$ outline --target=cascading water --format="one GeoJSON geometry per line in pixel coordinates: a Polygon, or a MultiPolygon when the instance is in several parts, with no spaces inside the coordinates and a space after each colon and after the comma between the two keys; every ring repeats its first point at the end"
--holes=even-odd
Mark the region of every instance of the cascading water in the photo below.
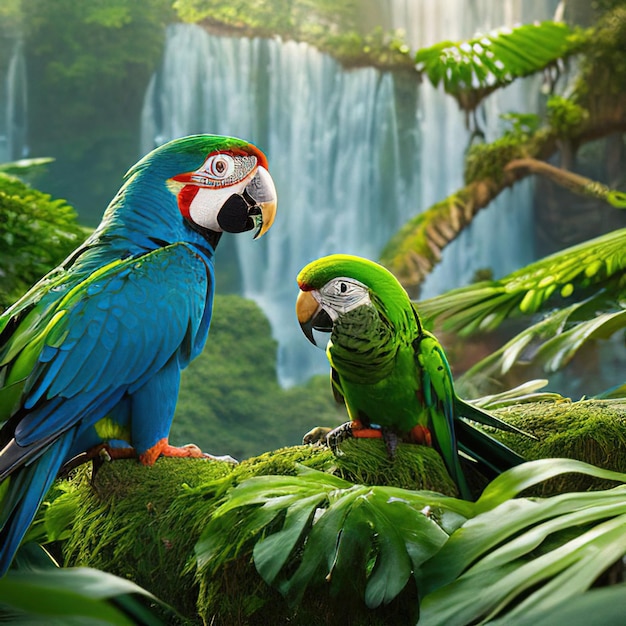
{"type": "MultiPolygon", "coordinates": [[[[419,87],[407,78],[369,68],[344,70],[336,61],[305,44],[288,41],[222,37],[210,35],[197,26],[178,24],[169,27],[163,65],[150,82],[142,116],[142,152],[175,137],[203,131],[247,138],[266,151],[279,196],[278,218],[270,234],[254,244],[245,237],[235,237],[244,295],[257,301],[269,317],[279,344],[279,378],[286,386],[328,369],[323,351],[313,350],[300,333],[293,310],[297,289],[294,278],[303,264],[325,254],[344,251],[376,259],[391,235],[409,218],[462,186],[463,150],[470,136],[455,102],[425,83],[419,87]]],[[[468,282],[477,268],[491,267],[499,275],[531,260],[530,185],[519,185],[476,219],[474,225],[446,250],[443,261],[423,287],[428,296],[468,282]]],[[[451,0],[432,2],[389,0],[389,27],[404,27],[413,49],[441,40],[470,37],[477,31],[531,19],[522,10],[522,0],[494,1],[451,0]],[[421,14],[410,13],[421,5],[433,5],[424,13],[430,20],[422,29],[421,14]]],[[[537,104],[529,100],[536,91],[514,85],[487,100],[487,119],[497,120],[499,111],[533,111],[537,104]]],[[[543,1],[531,18],[546,19],[553,7],[543,1]]],[[[497,131],[494,124],[484,130],[488,138],[497,131]]]]}
{"type": "MultiPolygon", "coordinates": [[[[527,179],[501,194],[488,208],[480,213],[469,227],[446,249],[442,259],[422,285],[420,295],[424,298],[435,296],[449,289],[467,284],[472,281],[477,270],[485,268],[493,271],[495,277],[501,276],[533,260],[532,196],[533,183],[527,179]]],[[[443,41],[459,41],[500,27],[551,19],[554,15],[560,0],[389,0],[389,28],[403,30],[409,47],[414,50],[443,41]]],[[[471,139],[463,116],[454,99],[425,80],[420,86],[420,127],[422,159],[420,209],[425,209],[463,186],[464,149],[471,139]]],[[[492,141],[501,134],[504,123],[499,116],[506,112],[530,113],[537,110],[539,104],[537,96],[540,78],[533,77],[519,81],[489,96],[480,107],[482,126],[486,141],[492,141]]]]}
{"type": "Polygon", "coordinates": [[[0,95],[0,163],[11,161],[26,156],[26,128],[27,102],[26,69],[22,40],[12,37],[0,39],[0,95]]]}
{"type": "Polygon", "coordinates": [[[279,345],[279,376],[285,385],[327,368],[323,352],[311,349],[302,335],[295,319],[296,275],[303,265],[321,255],[334,252],[354,253],[376,258],[385,242],[412,214],[415,206],[407,199],[419,197],[418,140],[416,120],[416,87],[399,87],[393,76],[370,68],[346,72],[335,60],[302,43],[211,36],[197,26],[177,24],[169,27],[163,69],[152,78],[142,118],[143,151],[173,137],[196,132],[210,132],[244,137],[260,146],[267,154],[279,196],[278,218],[269,235],[254,243],[243,237],[235,238],[243,282],[243,294],[257,300],[272,322],[279,345]]]}

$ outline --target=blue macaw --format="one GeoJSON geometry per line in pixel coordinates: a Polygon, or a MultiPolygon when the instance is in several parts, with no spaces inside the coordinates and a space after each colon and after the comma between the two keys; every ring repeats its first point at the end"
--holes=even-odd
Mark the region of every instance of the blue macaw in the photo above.
{"type": "Polygon", "coordinates": [[[86,458],[105,445],[112,456],[135,456],[149,466],[160,456],[206,456],[196,446],[170,447],[168,437],[177,399],[181,370],[203,350],[210,324],[214,287],[213,255],[222,232],[236,233],[256,229],[256,238],[271,227],[276,211],[276,193],[264,153],[244,140],[211,135],[197,135],[174,140],[154,150],[133,166],[91,237],[0,317],[0,575],[4,574],[47,491],[63,466],[81,455],[86,458]]]}

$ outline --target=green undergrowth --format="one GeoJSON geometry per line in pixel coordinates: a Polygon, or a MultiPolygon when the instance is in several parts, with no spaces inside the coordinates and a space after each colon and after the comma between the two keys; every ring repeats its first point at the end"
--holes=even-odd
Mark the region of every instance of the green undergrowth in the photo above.
{"type": "MultiPolygon", "coordinates": [[[[343,443],[343,455],[335,456],[328,448],[317,446],[297,446],[276,450],[244,461],[237,465],[199,460],[162,458],[152,467],[145,467],[130,459],[106,463],[91,478],[91,469],[84,465],[57,491],[59,495],[47,509],[48,526],[60,523],[59,511],[63,511],[66,530],[51,533],[66,538],[62,545],[65,565],[94,567],[134,581],[171,605],[193,622],[198,622],[198,613],[207,624],[217,614],[216,623],[263,623],[282,612],[284,620],[293,619],[293,611],[278,594],[259,578],[251,561],[252,537],[240,535],[236,524],[220,537],[223,551],[217,576],[206,571],[201,577],[195,573],[194,546],[211,515],[232,487],[253,476],[274,475],[295,475],[301,465],[331,473],[355,483],[389,485],[412,489],[429,489],[454,495],[455,489],[437,453],[426,447],[400,444],[394,461],[388,459],[382,441],[353,440],[343,443]]],[[[313,601],[313,609],[307,600],[306,618],[298,617],[300,624],[328,623],[328,610],[339,610],[345,601],[328,597],[313,601]]],[[[361,608],[361,619],[374,620],[354,623],[380,623],[378,613],[361,608]]]]}
{"type": "MultiPolygon", "coordinates": [[[[431,448],[401,443],[393,460],[388,459],[382,441],[351,439],[343,443],[338,457],[322,446],[294,446],[271,451],[236,464],[194,459],[159,459],[153,467],[145,467],[133,460],[107,462],[92,476],[89,466],[80,467],[70,479],[60,482],[41,518],[50,538],[56,538],[66,566],[90,566],[134,581],[179,611],[182,623],[227,624],[336,624],[367,624],[414,623],[417,593],[414,578],[391,603],[369,608],[362,602],[364,581],[359,578],[329,585],[325,577],[309,586],[305,595],[294,605],[260,576],[251,557],[261,539],[285,529],[288,506],[306,505],[307,494],[322,498],[317,506],[326,507],[337,498],[357,508],[369,498],[383,497],[380,489],[401,487],[395,494],[410,499],[429,492],[437,501],[434,491],[454,496],[456,492],[437,453],[431,448]],[[293,481],[269,481],[287,491],[273,491],[273,503],[264,513],[259,507],[266,506],[259,500],[225,514],[212,515],[222,509],[245,480],[284,477],[293,481]],[[327,492],[316,496],[316,480],[327,492]],[[319,478],[305,478],[313,470],[319,478]]],[[[497,436],[529,459],[571,457],[624,473],[626,467],[625,401],[564,401],[515,405],[496,411],[499,416],[535,435],[537,440],[499,432],[497,436]]],[[[611,487],[615,484],[571,472],[539,484],[530,495],[550,496],[558,493],[611,487]]],[[[487,481],[469,472],[468,479],[478,495],[487,481]]],[[[291,556],[294,568],[301,560],[301,542],[291,556]]],[[[355,564],[366,557],[355,546],[355,564]]],[[[282,575],[288,576],[291,559],[282,575]]],[[[367,567],[354,570],[367,573],[367,567]]]]}

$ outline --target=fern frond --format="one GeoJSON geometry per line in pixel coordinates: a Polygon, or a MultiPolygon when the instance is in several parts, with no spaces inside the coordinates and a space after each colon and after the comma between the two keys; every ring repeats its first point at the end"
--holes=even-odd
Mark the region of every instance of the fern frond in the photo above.
{"type": "MultiPolygon", "coordinates": [[[[499,280],[475,283],[417,303],[416,308],[427,325],[431,325],[435,319],[440,322],[443,329],[465,335],[478,331],[494,330],[505,318],[532,314],[549,305],[557,303],[581,302],[595,295],[600,299],[620,296],[626,288],[626,229],[620,229],[556,253],[518,270],[499,280]]],[[[609,311],[616,304],[605,303],[604,311],[609,311]]],[[[553,331],[557,326],[559,318],[555,318],[550,326],[553,331]]],[[[594,307],[600,303],[593,301],[594,307]]],[[[562,313],[566,318],[569,313],[562,313]]]]}
{"type": "Polygon", "coordinates": [[[501,29],[463,41],[456,42],[446,41],[418,51],[415,56],[417,69],[426,75],[435,87],[443,83],[445,91],[456,98],[463,109],[472,111],[488,93],[510,83],[515,79],[539,72],[577,52],[580,46],[580,39],[574,36],[574,31],[564,23],[546,21],[538,24],[527,24],[511,29],[501,29]]]}

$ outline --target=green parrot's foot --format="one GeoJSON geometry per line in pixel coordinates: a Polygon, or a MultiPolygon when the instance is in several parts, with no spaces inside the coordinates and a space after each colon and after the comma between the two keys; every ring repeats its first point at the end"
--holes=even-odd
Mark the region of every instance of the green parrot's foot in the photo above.
{"type": "Polygon", "coordinates": [[[393,460],[395,457],[395,453],[400,439],[397,433],[390,429],[381,426],[380,432],[383,439],[385,443],[386,448],[389,458],[393,460]]]}
{"type": "Polygon", "coordinates": [[[429,430],[426,426],[421,425],[417,425],[410,431],[409,436],[411,442],[413,443],[427,446],[432,447],[432,436],[429,430]]]}
{"type": "Polygon", "coordinates": [[[149,466],[153,465],[160,456],[179,458],[199,458],[224,461],[234,463],[238,462],[228,455],[220,456],[211,455],[207,453],[203,453],[199,447],[194,444],[189,444],[179,447],[169,445],[167,438],[163,438],[150,448],[143,453],[139,455],[139,459],[142,464],[149,466]]]}
{"type": "Polygon", "coordinates": [[[333,429],[329,427],[315,427],[306,433],[303,438],[303,444],[326,444],[327,440],[327,436],[333,429]]]}
{"type": "Polygon", "coordinates": [[[380,429],[372,428],[363,426],[360,421],[351,421],[343,424],[329,432],[326,437],[326,442],[333,452],[337,454],[340,443],[351,437],[360,438],[380,438],[383,436],[380,429]]]}

